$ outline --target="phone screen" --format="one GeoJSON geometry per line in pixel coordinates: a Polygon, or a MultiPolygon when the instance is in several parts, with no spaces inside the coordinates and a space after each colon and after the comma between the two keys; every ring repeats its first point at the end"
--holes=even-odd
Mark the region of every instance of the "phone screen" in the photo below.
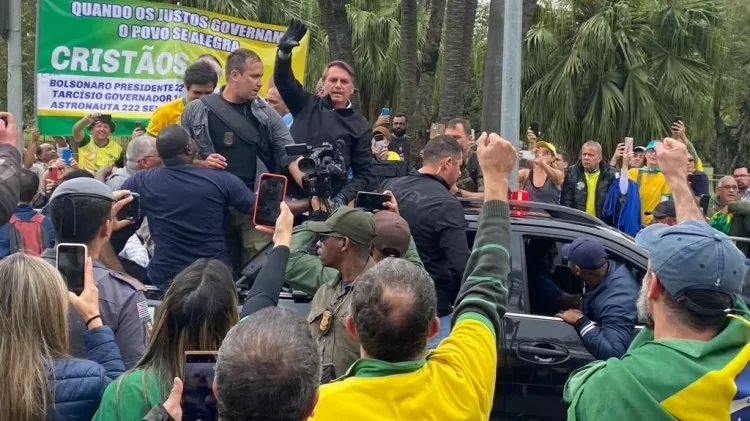
{"type": "Polygon", "coordinates": [[[539,123],[537,122],[531,122],[530,124],[530,128],[532,132],[533,132],[535,136],[539,137],[539,123]]]}
{"type": "Polygon", "coordinates": [[[137,129],[141,129],[142,131],[143,127],[143,124],[140,122],[136,122],[134,126],[136,130],[137,129]]]}
{"type": "Polygon", "coordinates": [[[129,203],[118,212],[117,217],[118,220],[140,220],[140,197],[138,193],[130,193],[133,198],[131,202],[129,203]]]}
{"type": "Polygon", "coordinates": [[[216,357],[216,352],[194,352],[196,353],[185,353],[185,374],[183,378],[183,391],[181,404],[183,413],[182,418],[183,421],[217,421],[217,412],[216,399],[214,395],[212,387],[214,380],[216,357]]]}
{"type": "Polygon", "coordinates": [[[383,108],[382,111],[382,115],[385,116],[390,116],[390,108],[383,108]]]}
{"type": "Polygon", "coordinates": [[[280,205],[284,198],[286,186],[286,179],[282,177],[263,174],[260,179],[259,192],[257,197],[254,222],[258,225],[270,227],[274,227],[279,216],[280,212],[280,205]]]}
{"type": "Polygon", "coordinates": [[[49,170],[49,179],[53,180],[54,181],[59,181],[60,179],[60,175],[59,168],[57,167],[50,167],[49,170]]]}
{"type": "Polygon", "coordinates": [[[390,200],[389,196],[382,194],[371,193],[365,192],[359,192],[356,199],[355,205],[356,207],[367,211],[378,210],[384,210],[386,209],[383,205],[384,202],[388,202],[390,200]]]}
{"type": "Polygon", "coordinates": [[[57,245],[57,256],[56,261],[58,270],[61,274],[67,285],[69,291],[79,294],[83,291],[84,285],[84,280],[85,264],[87,252],[86,246],[82,244],[63,244],[57,245]]]}

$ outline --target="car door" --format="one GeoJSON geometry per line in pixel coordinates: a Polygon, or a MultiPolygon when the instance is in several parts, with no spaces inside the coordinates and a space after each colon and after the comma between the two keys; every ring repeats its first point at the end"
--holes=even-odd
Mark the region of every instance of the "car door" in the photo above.
{"type": "MultiPolygon", "coordinates": [[[[562,401],[563,388],[571,373],[594,359],[587,351],[574,328],[555,316],[531,314],[528,290],[528,275],[525,251],[525,241],[532,238],[549,240],[561,243],[567,243],[582,235],[596,236],[585,232],[528,226],[514,227],[512,270],[510,285],[516,289],[516,300],[511,294],[509,307],[504,319],[504,329],[501,345],[503,349],[498,362],[498,399],[502,399],[502,419],[566,420],[566,406],[562,401]]],[[[639,271],[635,276],[645,271],[646,259],[633,251],[636,246],[629,247],[608,239],[597,237],[604,243],[611,257],[634,266],[639,271]]]]}

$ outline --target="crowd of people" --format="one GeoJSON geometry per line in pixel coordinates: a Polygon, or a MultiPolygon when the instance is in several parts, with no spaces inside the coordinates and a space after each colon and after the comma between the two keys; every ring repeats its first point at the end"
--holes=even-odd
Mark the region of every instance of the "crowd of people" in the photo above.
{"type": "Polygon", "coordinates": [[[308,30],[295,20],[280,39],[268,101],[259,97],[264,70],[259,55],[245,48],[232,52],[223,65],[211,56],[202,56],[185,71],[185,97],[160,106],[145,129],[137,126],[120,165],[121,146],[110,138],[116,126],[109,115],[91,114],[74,125],[72,140],[57,139],[57,146],[39,145],[37,135],[21,159],[14,116],[0,112],[0,290],[0,346],[3,350],[0,411],[15,420],[182,420],[186,350],[218,353],[211,386],[220,420],[488,420],[495,399],[499,336],[508,302],[511,240],[509,194],[517,187],[528,192],[532,201],[562,204],[629,228],[637,218],[636,243],[650,252],[649,269],[640,286],[627,269],[610,259],[600,241],[583,237],[560,249],[574,277],[584,285],[584,296],[565,294],[548,279],[549,261],[557,249],[538,241],[532,248],[540,263],[529,280],[532,305],[573,325],[596,362],[572,374],[562,398],[569,404],[569,419],[594,420],[607,410],[622,419],[709,419],[717,413],[738,417],[748,409],[735,401],[745,398],[749,314],[740,297],[745,273],[745,257],[729,236],[746,232],[744,200],[750,180],[746,167],[720,181],[717,195],[700,208],[700,162],[678,121],[672,137],[629,150],[620,144],[610,164],[604,161],[599,143],[585,143],[578,162],[568,168],[568,157],[529,129],[528,144],[534,155],[519,173],[520,186],[508,185],[520,153],[499,135],[484,133],[474,141],[469,121],[454,119],[420,151],[422,166],[403,176],[379,180],[374,169],[378,161],[409,161],[412,151],[405,116],[381,116],[380,123],[392,121],[392,131],[374,127],[350,105],[356,78],[351,65],[337,60],[325,66],[317,93],[307,93],[291,72],[291,53],[308,30]],[[286,175],[290,187],[273,230],[252,224],[259,172],[286,175]],[[74,294],[56,268],[55,244],[85,244],[87,251],[83,291],[74,294]],[[328,154],[331,183],[311,189],[311,174],[286,147],[302,143],[328,154]],[[314,297],[307,315],[276,307],[284,284],[314,297]],[[244,265],[267,248],[271,250],[247,295],[238,295],[235,282],[244,265]],[[473,248],[467,244],[463,207],[457,197],[483,201],[473,248]],[[360,191],[379,191],[387,200],[375,214],[356,208],[356,196],[360,191]],[[149,284],[164,294],[153,320],[144,293],[149,284]],[[630,343],[638,319],[647,325],[630,343]],[[126,219],[119,212],[139,205],[126,219]],[[216,89],[222,70],[227,84],[216,89]]]}

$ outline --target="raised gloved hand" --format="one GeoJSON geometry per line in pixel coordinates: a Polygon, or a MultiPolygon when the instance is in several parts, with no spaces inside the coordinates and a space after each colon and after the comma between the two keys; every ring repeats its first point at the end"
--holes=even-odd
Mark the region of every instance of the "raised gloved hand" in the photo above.
{"type": "Polygon", "coordinates": [[[300,42],[307,32],[307,28],[300,20],[293,19],[290,23],[286,31],[280,39],[277,45],[280,52],[286,55],[289,55],[295,47],[299,46],[300,42]]]}

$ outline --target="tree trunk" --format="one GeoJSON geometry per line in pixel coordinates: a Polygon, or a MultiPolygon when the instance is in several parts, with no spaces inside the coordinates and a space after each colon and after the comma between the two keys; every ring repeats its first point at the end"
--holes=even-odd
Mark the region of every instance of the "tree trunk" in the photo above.
{"type": "Polygon", "coordinates": [[[401,66],[400,111],[406,115],[408,123],[412,120],[416,105],[416,93],[414,87],[417,87],[417,62],[418,58],[417,53],[418,24],[417,19],[417,0],[402,0],[401,5],[401,47],[400,56],[401,66]]]}
{"type": "Polygon", "coordinates": [[[443,63],[439,110],[440,122],[444,123],[453,118],[457,117],[462,110],[463,104],[459,102],[461,95],[461,83],[462,67],[466,65],[462,60],[464,56],[463,28],[468,6],[464,0],[448,0],[445,21],[445,41],[443,47],[443,63]]]}
{"type": "MultiPolygon", "coordinates": [[[[429,133],[430,123],[429,119],[435,81],[435,76],[440,53],[440,47],[442,39],[442,29],[445,12],[445,0],[432,0],[430,15],[419,76],[419,83],[414,117],[412,125],[416,136],[413,140],[412,151],[420,151],[429,139],[429,133]]],[[[419,165],[420,159],[418,153],[411,153],[414,167],[419,165]]]]}
{"type": "Polygon", "coordinates": [[[462,117],[465,104],[465,96],[469,88],[469,82],[472,58],[474,34],[478,0],[466,0],[465,5],[466,9],[465,13],[464,22],[462,26],[462,40],[461,59],[462,65],[459,69],[460,73],[457,78],[459,86],[458,91],[458,103],[460,107],[459,112],[455,117],[462,117]]]}
{"type": "MultiPolygon", "coordinates": [[[[331,59],[344,61],[356,69],[356,63],[353,54],[351,39],[346,7],[350,0],[318,0],[320,12],[321,27],[327,34],[331,59]]],[[[359,95],[356,90],[351,98],[352,105],[355,109],[360,110],[360,104],[359,95]]]]}

